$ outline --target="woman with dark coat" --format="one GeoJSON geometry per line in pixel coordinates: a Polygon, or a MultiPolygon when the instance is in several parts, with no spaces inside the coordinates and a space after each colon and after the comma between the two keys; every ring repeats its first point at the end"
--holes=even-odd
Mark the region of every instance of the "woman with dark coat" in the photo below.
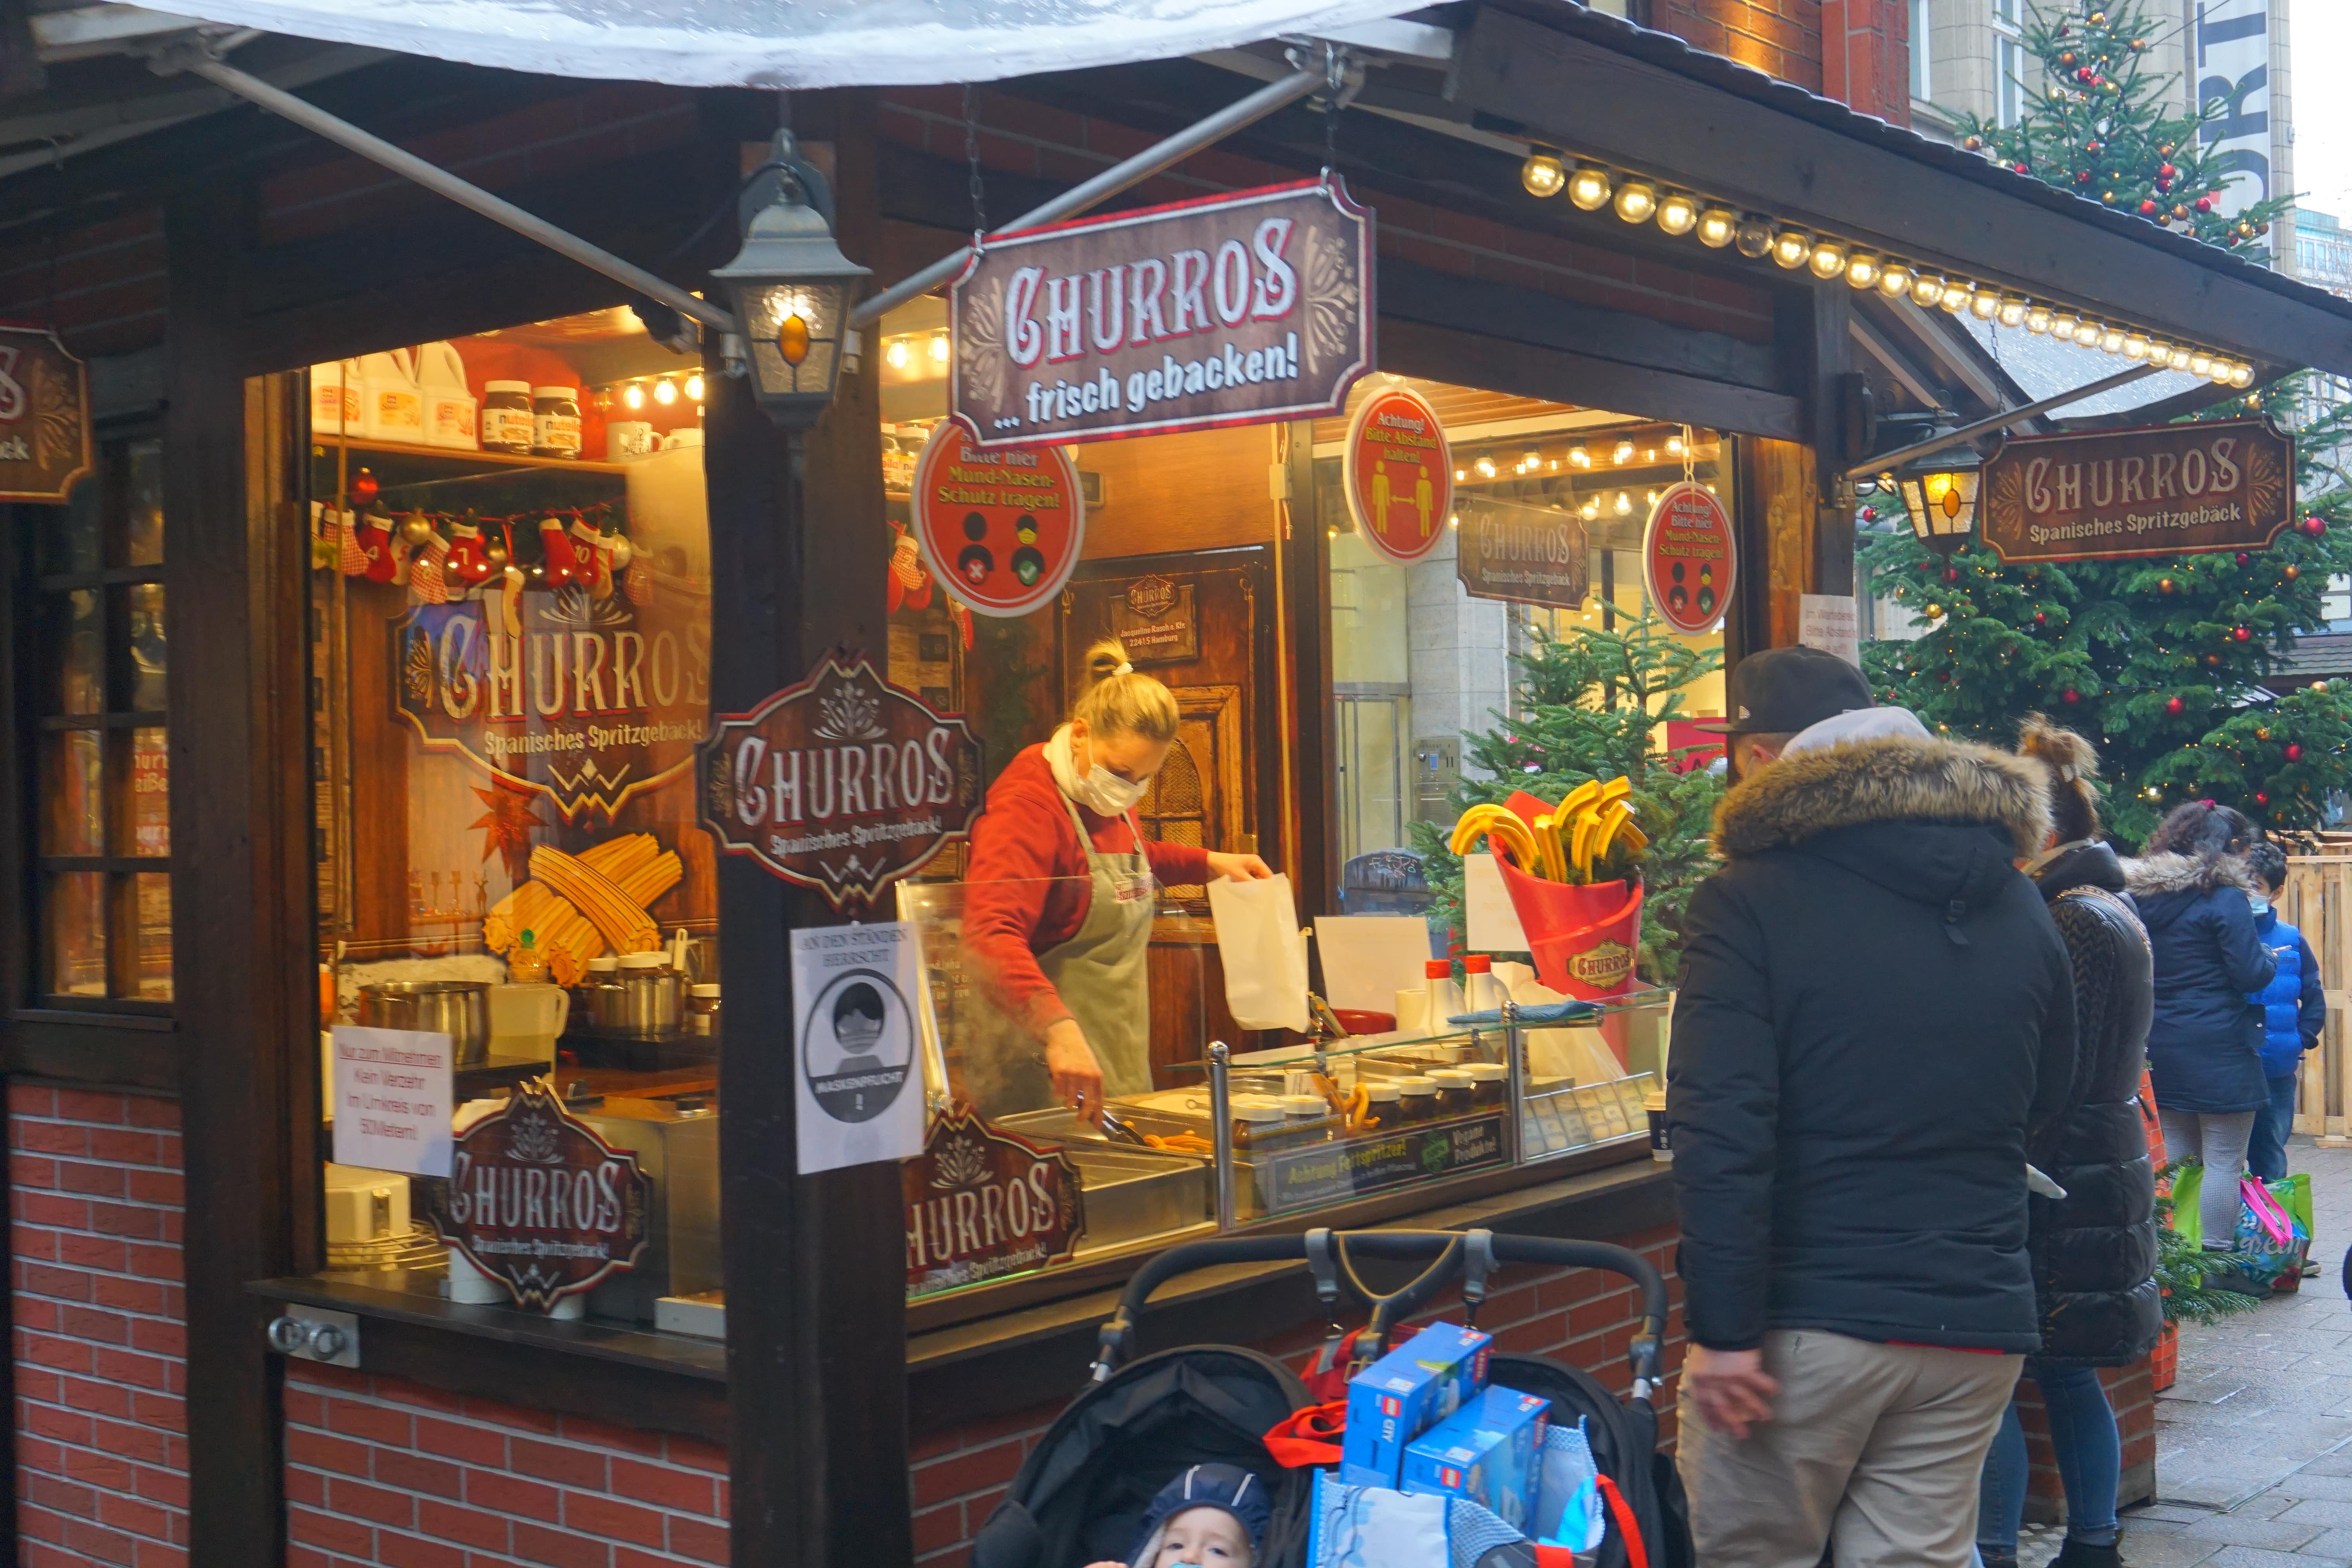
{"type": "MultiPolygon", "coordinates": [[[[2040,858],[2025,863],[2064,942],[2074,973],[2078,1056],[2061,1129],[2050,1142],[2047,1173],[2067,1195],[2030,1197],[2030,1241],[2042,1344],[2026,1368],[2041,1390],[2067,1501],[2068,1533],[2055,1563],[2073,1568],[2118,1564],[2116,1504],[2120,1468],[2120,1434],[2095,1367],[2129,1364],[2147,1353],[2160,1332],[2153,1176],[2137,1100],[2153,1004],[2152,953],[2114,851],[2098,838],[2096,754],[2086,741],[2034,715],[2021,727],[2021,753],[2047,770],[2054,827],[2040,858]]],[[[1987,1458],[1979,1511],[1978,1551],[1987,1568],[2014,1565],[2028,1478],[2024,1436],[2012,1404],[1987,1458]]]]}
{"type": "MultiPolygon", "coordinates": [[[[2252,878],[2243,857],[2261,836],[2239,812],[2206,800],[2175,808],[2149,838],[2143,858],[2125,863],[2126,877],[2154,948],[2157,983],[2147,1052],[2168,1163],[2201,1162],[2205,1169],[2198,1204],[2203,1247],[2213,1253],[2231,1251],[2241,1200],[2238,1190],[2255,1116],[2269,1104],[2269,1089],[2262,1062],[2263,1013],[2247,1000],[2272,981],[2278,963],[2256,930],[2249,900],[2252,878]]],[[[2216,1269],[2206,1276],[2208,1287],[2268,1294],[2233,1270],[2216,1269]]]]}

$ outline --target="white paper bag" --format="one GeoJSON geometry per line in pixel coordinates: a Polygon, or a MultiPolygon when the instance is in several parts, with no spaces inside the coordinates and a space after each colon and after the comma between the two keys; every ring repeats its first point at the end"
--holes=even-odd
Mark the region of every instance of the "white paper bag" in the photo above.
{"type": "Polygon", "coordinates": [[[1431,947],[1428,924],[1421,916],[1318,916],[1313,924],[1321,956],[1325,999],[1335,1008],[1389,1013],[1396,992],[1424,973],[1431,947]]]}
{"type": "Polygon", "coordinates": [[[1304,1032],[1308,1026],[1307,951],[1289,879],[1281,873],[1266,879],[1218,879],[1206,885],[1224,974],[1227,1004],[1237,1024],[1244,1029],[1285,1028],[1304,1032]]]}

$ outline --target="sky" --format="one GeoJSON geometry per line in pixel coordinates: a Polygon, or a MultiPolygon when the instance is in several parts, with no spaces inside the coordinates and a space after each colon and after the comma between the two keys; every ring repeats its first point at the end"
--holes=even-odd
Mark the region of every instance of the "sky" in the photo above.
{"type": "Polygon", "coordinates": [[[2343,92],[2339,75],[2345,62],[2352,59],[2352,0],[2293,0],[2290,16],[2295,188],[2305,195],[2302,205],[2352,221],[2352,96],[2343,92]]]}

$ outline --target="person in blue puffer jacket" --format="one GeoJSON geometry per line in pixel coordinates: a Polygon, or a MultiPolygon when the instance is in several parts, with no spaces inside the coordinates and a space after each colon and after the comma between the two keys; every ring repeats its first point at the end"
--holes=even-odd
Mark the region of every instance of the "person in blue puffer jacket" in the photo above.
{"type": "Polygon", "coordinates": [[[2263,1011],[2263,1037],[2261,1054],[2270,1103],[2257,1116],[2246,1159],[2251,1172],[2264,1183],[2283,1179],[2288,1174],[2285,1147],[2293,1128],[2301,1056],[2319,1044],[2326,1016],[2324,985],[2315,954],[2299,930],[2279,918],[2273,906],[2286,881],[2286,855],[2276,844],[2266,841],[2254,846],[2246,857],[2253,885],[2248,893],[2257,935],[2277,957],[2277,970],[2269,984],[2247,997],[2263,1011]]]}

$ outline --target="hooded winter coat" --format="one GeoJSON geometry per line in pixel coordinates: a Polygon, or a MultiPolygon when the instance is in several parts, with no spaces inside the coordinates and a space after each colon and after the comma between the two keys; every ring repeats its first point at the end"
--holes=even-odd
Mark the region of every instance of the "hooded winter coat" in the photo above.
{"type": "Polygon", "coordinates": [[[1882,739],[1779,761],[1731,791],[1717,808],[1715,846],[1727,863],[1696,889],[1686,913],[1683,980],[1675,1012],[1668,1093],[1690,1337],[1711,1349],[1751,1349],[1769,1329],[1816,1329],[1875,1341],[2028,1352],[2039,1347],[2024,1178],[2029,1137],[2063,1111],[2074,1077],[2074,1007],[2068,956],[2042,900],[2012,862],[2039,851],[2050,821],[2041,767],[1990,748],[1933,740],[1882,739]]]}
{"type": "Polygon", "coordinates": [[[2270,1101],[2262,1059],[2263,1016],[2247,995],[2263,990],[2275,974],[2276,960],[2258,934],[2247,897],[2252,877],[2240,858],[2224,855],[2203,859],[2167,853],[2123,862],[2127,883],[2154,951],[2155,1005],[2147,1049],[2158,1105],[2166,1110],[2205,1114],[2262,1110],[2270,1101]]]}
{"type": "Polygon", "coordinates": [[[2153,1273],[2157,1251],[2153,1175],[2137,1098],[2154,998],[2150,942],[2132,907],[2122,866],[2105,844],[2068,846],[2034,876],[2071,957],[2078,1041],[2074,1079],[2061,1129],[2051,1141],[2045,1170],[2066,1193],[2064,1199],[2030,1198],[2031,1247],[2042,1338],[2042,1362],[2067,1365],[2123,1365],[2137,1361],[2155,1342],[2163,1325],[2159,1292],[2153,1273]]]}

